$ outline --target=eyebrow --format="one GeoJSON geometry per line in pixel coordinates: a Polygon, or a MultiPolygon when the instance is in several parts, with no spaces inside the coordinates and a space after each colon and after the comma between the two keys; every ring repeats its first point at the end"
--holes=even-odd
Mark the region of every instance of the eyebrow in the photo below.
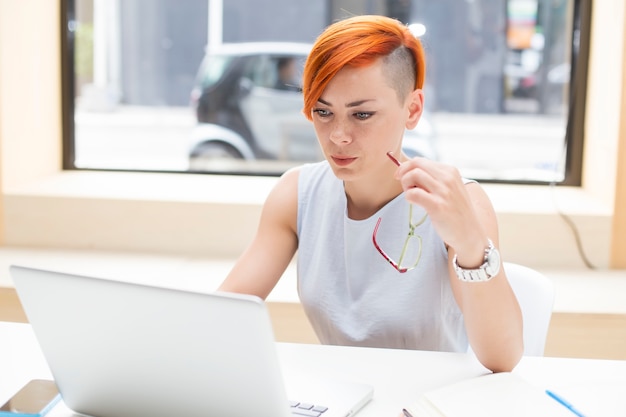
{"type": "MultiPolygon", "coordinates": [[[[346,104],[345,107],[349,108],[352,107],[356,107],[370,101],[374,101],[374,99],[363,99],[365,100],[360,100],[346,104]]],[[[319,97],[318,102],[328,106],[332,106],[331,103],[330,103],[326,101],[319,97]]]]}

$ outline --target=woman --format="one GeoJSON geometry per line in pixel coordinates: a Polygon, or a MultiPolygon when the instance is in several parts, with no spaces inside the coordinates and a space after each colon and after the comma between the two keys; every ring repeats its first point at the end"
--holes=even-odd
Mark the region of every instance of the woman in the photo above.
{"type": "Polygon", "coordinates": [[[401,148],[404,130],[415,128],[423,111],[425,63],[422,45],[404,25],[391,18],[379,16],[356,16],[330,25],[316,41],[306,63],[303,76],[304,114],[313,124],[326,161],[289,170],[280,179],[266,200],[256,235],[219,289],[267,297],[298,250],[298,290],[303,307],[321,343],[412,349],[466,351],[468,342],[482,364],[493,371],[509,371],[517,364],[523,352],[521,312],[499,262],[497,217],[487,196],[479,184],[462,178],[456,168],[423,158],[407,158],[401,148]]]}

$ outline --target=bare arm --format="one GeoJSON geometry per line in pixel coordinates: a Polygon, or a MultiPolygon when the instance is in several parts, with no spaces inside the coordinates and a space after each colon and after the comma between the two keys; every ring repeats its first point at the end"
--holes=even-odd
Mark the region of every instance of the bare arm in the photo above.
{"type": "Polygon", "coordinates": [[[503,269],[488,282],[463,282],[458,279],[452,265],[453,255],[458,254],[458,265],[472,270],[482,264],[488,239],[492,240],[495,246],[499,247],[497,219],[490,201],[481,186],[475,183],[464,185],[458,170],[440,163],[420,158],[415,158],[402,164],[397,173],[408,200],[425,207],[434,226],[448,247],[449,257],[448,274],[457,303],[463,313],[470,345],[482,364],[493,371],[509,371],[519,362],[523,351],[522,324],[521,310],[503,269]]]}
{"type": "MultiPolygon", "coordinates": [[[[522,317],[518,302],[506,278],[506,272],[502,266],[499,273],[488,282],[463,282],[458,279],[452,265],[452,260],[456,252],[454,248],[449,247],[449,273],[454,295],[464,315],[465,324],[471,346],[481,363],[493,371],[509,371],[517,364],[523,352],[522,327],[522,317]]],[[[497,223],[495,213],[483,189],[477,184],[467,184],[466,188],[474,206],[478,220],[484,227],[484,236],[470,246],[458,249],[458,262],[461,267],[474,268],[482,264],[487,237],[491,239],[496,247],[499,247],[497,223]]]]}
{"type": "Polygon", "coordinates": [[[264,299],[268,296],[284,272],[295,253],[298,245],[296,228],[297,210],[297,192],[298,170],[290,170],[284,174],[269,195],[263,207],[258,229],[252,242],[240,257],[231,271],[219,288],[220,291],[243,293],[256,295],[264,299]]]}

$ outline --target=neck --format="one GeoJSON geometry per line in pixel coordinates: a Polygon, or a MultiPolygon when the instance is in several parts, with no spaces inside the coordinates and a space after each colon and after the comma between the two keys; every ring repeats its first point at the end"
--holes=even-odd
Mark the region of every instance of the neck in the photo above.
{"type": "Polygon", "coordinates": [[[402,189],[400,184],[393,176],[393,168],[390,173],[386,173],[383,175],[377,175],[377,179],[373,179],[358,181],[344,182],[345,194],[346,192],[348,217],[354,220],[362,220],[370,217],[401,193],[402,189]]]}

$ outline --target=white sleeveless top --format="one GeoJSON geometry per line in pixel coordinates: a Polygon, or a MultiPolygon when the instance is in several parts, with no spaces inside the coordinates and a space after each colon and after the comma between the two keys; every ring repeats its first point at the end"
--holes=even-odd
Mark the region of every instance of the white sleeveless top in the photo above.
{"type": "MultiPolygon", "coordinates": [[[[304,165],[299,172],[297,229],[299,242],[297,267],[299,297],[307,315],[321,343],[326,344],[464,352],[468,345],[462,314],[454,298],[449,280],[447,265],[448,257],[444,243],[431,225],[429,218],[414,231],[422,238],[422,253],[417,268],[401,274],[385,260],[373,245],[372,236],[378,219],[382,218],[376,240],[386,253],[399,255],[408,232],[409,204],[402,193],[367,220],[353,220],[348,218],[346,197],[342,181],[335,176],[327,162],[323,162],[304,165]]],[[[413,205],[413,222],[419,221],[425,213],[422,207],[413,205]]]]}

